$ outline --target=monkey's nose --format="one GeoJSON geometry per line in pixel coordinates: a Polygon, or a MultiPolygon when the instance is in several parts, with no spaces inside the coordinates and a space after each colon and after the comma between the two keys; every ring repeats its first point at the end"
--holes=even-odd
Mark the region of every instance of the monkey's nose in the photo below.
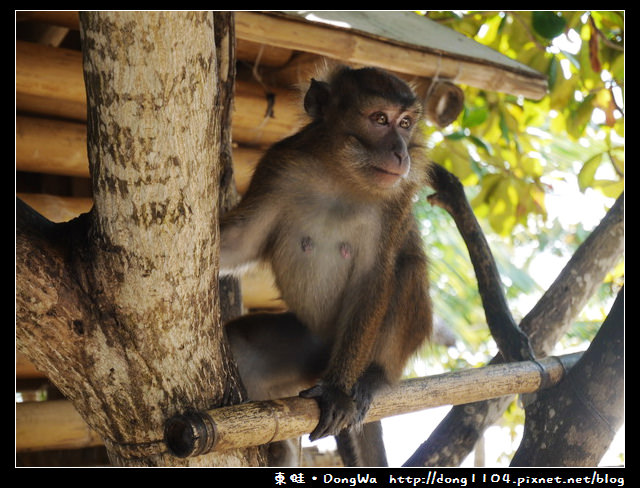
{"type": "Polygon", "coordinates": [[[402,165],[405,160],[407,156],[405,153],[394,151],[393,153],[397,159],[399,165],[402,165]]]}

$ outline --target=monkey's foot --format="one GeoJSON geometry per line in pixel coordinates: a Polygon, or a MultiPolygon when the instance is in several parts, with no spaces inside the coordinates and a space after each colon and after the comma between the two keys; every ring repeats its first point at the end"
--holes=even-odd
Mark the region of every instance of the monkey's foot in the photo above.
{"type": "Polygon", "coordinates": [[[357,414],[356,406],[351,396],[340,389],[326,384],[319,384],[309,389],[302,391],[299,395],[304,398],[311,398],[316,400],[320,408],[320,418],[317,426],[310,434],[309,438],[313,441],[320,438],[330,435],[336,435],[346,428],[350,427],[356,422],[357,414]]]}

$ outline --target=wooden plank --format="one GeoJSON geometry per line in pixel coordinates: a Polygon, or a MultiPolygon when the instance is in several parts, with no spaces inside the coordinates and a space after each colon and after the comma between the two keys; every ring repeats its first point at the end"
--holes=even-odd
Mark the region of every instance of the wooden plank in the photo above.
{"type": "MultiPolygon", "coordinates": [[[[346,62],[376,66],[404,73],[431,78],[436,77],[493,91],[498,91],[538,99],[543,97],[547,90],[546,77],[532,69],[437,23],[409,12],[398,11],[280,12],[243,12],[236,12],[236,36],[240,40],[283,49],[272,54],[265,52],[263,65],[282,66],[288,52],[295,50],[319,54],[346,62]]],[[[73,12],[32,12],[31,19],[77,28],[77,14],[73,12]]],[[[239,55],[255,59],[254,47],[238,45],[239,55]]]]}
{"type": "MultiPolygon", "coordinates": [[[[261,66],[276,67],[283,66],[288,62],[292,55],[291,49],[280,48],[264,44],[258,44],[242,39],[237,39],[236,48],[236,55],[237,59],[261,66]]],[[[73,30],[79,30],[79,19],[77,11],[16,11],[16,20],[19,22],[29,21],[64,27],[73,30]]]]}

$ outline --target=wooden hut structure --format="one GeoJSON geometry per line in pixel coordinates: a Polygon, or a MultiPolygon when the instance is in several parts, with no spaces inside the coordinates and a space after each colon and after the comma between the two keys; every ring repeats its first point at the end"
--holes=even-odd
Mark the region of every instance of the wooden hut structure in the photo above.
{"type": "MultiPolygon", "coordinates": [[[[300,123],[297,85],[308,80],[319,63],[328,60],[354,65],[376,66],[390,70],[409,80],[430,96],[432,119],[435,124],[447,125],[462,107],[462,93],[455,85],[467,85],[537,99],[546,94],[546,79],[543,75],[464,36],[412,12],[254,12],[242,11],[235,14],[237,45],[237,75],[233,121],[234,165],[237,188],[240,194],[245,191],[254,167],[266,147],[296,130],[300,123]],[[439,119],[438,103],[451,102],[458,108],[439,119]]],[[[65,221],[89,210],[92,206],[86,145],[86,101],[78,27],[78,14],[73,11],[16,11],[16,191],[18,196],[50,220],[65,221]]],[[[16,448],[18,452],[87,447],[101,443],[64,400],[17,405],[17,431],[16,448]]],[[[282,307],[267,275],[258,273],[243,280],[244,305],[248,309],[282,307]]],[[[25,398],[46,386],[45,379],[22,358],[17,357],[17,388],[25,398]]]]}

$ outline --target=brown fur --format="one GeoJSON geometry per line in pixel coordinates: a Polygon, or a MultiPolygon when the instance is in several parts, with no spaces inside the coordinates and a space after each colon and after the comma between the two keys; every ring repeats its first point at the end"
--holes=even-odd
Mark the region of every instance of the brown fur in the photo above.
{"type": "MultiPolygon", "coordinates": [[[[322,416],[312,438],[336,433],[361,421],[377,388],[398,379],[407,360],[431,333],[431,307],[428,295],[427,264],[417,226],[411,211],[413,194],[426,182],[428,165],[418,124],[422,107],[410,87],[396,77],[378,69],[352,70],[341,66],[324,81],[313,81],[305,98],[305,109],[314,119],[298,133],[272,146],[260,161],[246,195],[238,207],[224,217],[222,224],[221,269],[229,273],[251,262],[264,261],[272,266],[278,287],[291,312],[328,351],[318,385],[300,394],[319,401],[322,416]]],[[[276,356],[275,361],[289,361],[276,356]]]]}

